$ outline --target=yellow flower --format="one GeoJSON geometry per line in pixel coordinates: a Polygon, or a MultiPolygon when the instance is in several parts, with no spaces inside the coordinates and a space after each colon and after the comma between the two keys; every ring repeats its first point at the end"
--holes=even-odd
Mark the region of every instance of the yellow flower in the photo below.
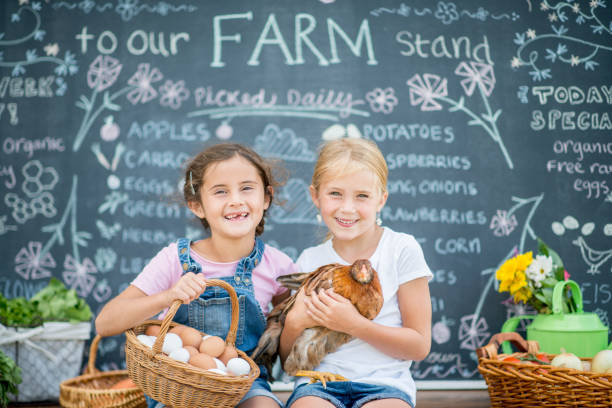
{"type": "Polygon", "coordinates": [[[517,299],[529,299],[531,296],[531,292],[527,286],[525,271],[533,259],[532,252],[528,252],[509,259],[496,271],[496,278],[500,281],[499,292],[509,291],[515,298],[515,302],[517,299]]]}

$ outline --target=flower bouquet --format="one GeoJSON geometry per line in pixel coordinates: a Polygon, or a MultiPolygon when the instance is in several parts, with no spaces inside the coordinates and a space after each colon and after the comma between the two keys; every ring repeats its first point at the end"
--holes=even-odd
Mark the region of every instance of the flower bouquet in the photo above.
{"type": "MultiPolygon", "coordinates": [[[[496,272],[496,277],[499,282],[498,292],[509,292],[516,304],[522,302],[531,306],[540,314],[547,314],[552,313],[552,305],[553,289],[559,281],[568,280],[569,276],[559,255],[538,238],[538,252],[534,259],[532,251],[521,254],[517,252],[515,256],[505,261],[496,272]]],[[[563,299],[563,313],[576,312],[576,306],[571,296],[565,293],[563,299]]]]}

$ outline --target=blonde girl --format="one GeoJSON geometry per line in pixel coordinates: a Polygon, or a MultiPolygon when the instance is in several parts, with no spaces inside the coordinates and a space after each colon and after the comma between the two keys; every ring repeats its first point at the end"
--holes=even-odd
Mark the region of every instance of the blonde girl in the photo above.
{"type": "MultiPolygon", "coordinates": [[[[222,279],[234,288],[240,300],[241,312],[235,345],[248,355],[254,349],[266,326],[266,318],[270,302],[276,304],[289,294],[275,281],[278,276],[297,271],[291,259],[279,250],[265,245],[259,237],[264,229],[264,216],[272,201],[277,184],[269,164],[251,149],[239,144],[217,144],[201,152],[187,165],[183,194],[188,207],[210,233],[209,238],[193,241],[183,238],[162,249],[124,291],[106,305],[96,319],[96,330],[103,336],[116,335],[167,309],[177,298],[183,301],[173,320],[209,334],[225,338],[229,329],[231,313],[229,295],[221,288],[206,289],[206,278],[222,279]]],[[[270,390],[265,368],[261,366],[262,374],[239,404],[240,408],[277,408],[283,404],[270,390]]],[[[161,407],[164,405],[147,397],[148,407],[161,407]]]]}
{"type": "Polygon", "coordinates": [[[431,343],[431,307],[428,283],[433,276],[426,263],[420,246],[413,236],[382,226],[379,214],[387,200],[387,165],[380,151],[373,142],[360,139],[341,139],[324,144],[315,165],[310,192],[313,201],[330,233],[330,238],[320,245],[305,249],[297,260],[299,271],[309,271],[328,263],[352,264],[357,259],[367,258],[378,273],[383,290],[384,304],[378,316],[371,321],[361,316],[349,301],[330,290],[307,297],[299,293],[296,305],[287,317],[281,338],[280,353],[283,362],[298,335],[306,328],[319,325],[350,334],[354,339],[326,357],[316,370],[341,375],[351,381],[328,381],[326,388],[319,383],[311,384],[299,383],[285,406],[293,408],[343,407],[368,408],[397,407],[415,407],[416,388],[410,372],[411,360],[423,360],[429,352],[431,343]]]}

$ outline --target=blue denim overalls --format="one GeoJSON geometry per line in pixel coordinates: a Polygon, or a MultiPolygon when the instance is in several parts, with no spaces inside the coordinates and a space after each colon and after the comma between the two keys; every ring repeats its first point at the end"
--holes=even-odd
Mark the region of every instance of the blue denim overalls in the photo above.
{"type": "MultiPolygon", "coordinates": [[[[260,263],[264,250],[264,243],[260,238],[256,238],[254,248],[251,254],[239,261],[234,276],[216,278],[224,281],[234,287],[239,303],[239,321],[235,346],[248,355],[253,351],[266,327],[266,319],[254,294],[252,280],[252,270],[260,263]]],[[[199,298],[186,305],[181,305],[175,314],[174,321],[197,329],[209,335],[214,335],[225,339],[229,330],[231,317],[231,303],[229,295],[225,289],[215,286],[209,286],[199,298]]],[[[198,273],[202,271],[202,267],[190,257],[190,240],[182,238],[178,240],[178,257],[183,269],[183,274],[189,272],[198,273]]],[[[163,406],[147,396],[148,408],[163,406]]],[[[265,367],[260,366],[261,373],[259,378],[267,380],[268,376],[265,367]]]]}

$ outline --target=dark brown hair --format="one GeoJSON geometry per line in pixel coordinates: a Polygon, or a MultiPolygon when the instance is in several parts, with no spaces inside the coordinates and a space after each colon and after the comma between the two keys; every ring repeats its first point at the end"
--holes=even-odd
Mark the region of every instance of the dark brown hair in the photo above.
{"type": "MultiPolygon", "coordinates": [[[[228,160],[236,156],[239,156],[249,161],[256,169],[264,185],[264,194],[269,198],[271,206],[274,196],[274,189],[281,185],[273,173],[276,168],[274,163],[263,158],[256,152],[250,148],[237,143],[221,143],[209,147],[198,154],[188,163],[185,172],[185,181],[183,189],[184,198],[187,203],[194,202],[200,202],[200,189],[203,182],[206,169],[212,164],[228,160]]],[[[256,228],[255,232],[257,236],[262,234],[264,230],[265,217],[267,210],[264,210],[262,219],[256,228]]],[[[209,229],[209,224],[205,218],[199,219],[205,229],[209,229]]]]}

